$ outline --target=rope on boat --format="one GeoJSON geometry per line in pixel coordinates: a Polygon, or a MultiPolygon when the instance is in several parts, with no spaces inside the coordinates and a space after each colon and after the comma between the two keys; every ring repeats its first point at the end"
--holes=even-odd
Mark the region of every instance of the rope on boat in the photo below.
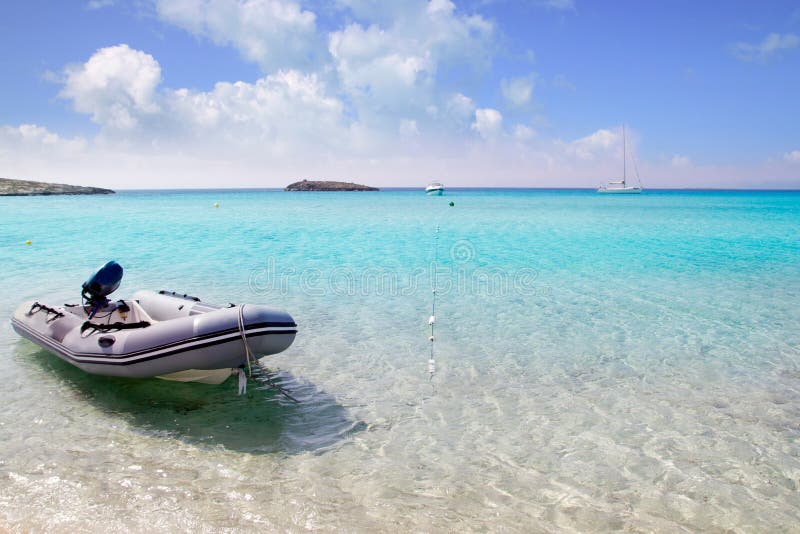
{"type": "Polygon", "coordinates": [[[87,331],[91,332],[86,337],[96,332],[108,332],[144,328],[148,327],[152,324],[147,321],[141,321],[133,323],[128,323],[118,322],[106,324],[97,323],[93,323],[87,320],[82,325],[80,331],[82,335],[87,331]]]}
{"type": "MultiPolygon", "coordinates": [[[[274,389],[293,402],[300,403],[287,390],[280,385],[274,382],[269,371],[262,366],[250,347],[247,339],[243,314],[245,304],[239,305],[238,316],[238,326],[240,335],[244,344],[247,366],[247,375],[257,381],[264,384],[265,388],[256,388],[259,389],[274,389]]],[[[247,376],[246,377],[243,369],[238,369],[238,381],[239,395],[246,393],[247,376]]]]}
{"type": "Polygon", "coordinates": [[[238,396],[246,393],[247,380],[247,376],[242,368],[237,368],[236,370],[238,377],[238,396]]]}
{"type": "Polygon", "coordinates": [[[28,316],[32,316],[40,311],[46,311],[46,322],[50,323],[64,316],[64,314],[58,310],[47,306],[40,303],[37,301],[32,304],[30,309],[27,313],[28,316]],[[53,317],[49,317],[52,313],[53,317]]]}
{"type": "MultiPolygon", "coordinates": [[[[238,327],[241,338],[242,338],[245,351],[247,367],[249,376],[252,376],[251,361],[251,357],[257,360],[253,355],[247,340],[243,316],[244,303],[239,307],[238,314],[238,327]]],[[[245,387],[245,393],[246,391],[246,385],[245,387]]],[[[241,384],[240,387],[241,390],[241,384]]]]}

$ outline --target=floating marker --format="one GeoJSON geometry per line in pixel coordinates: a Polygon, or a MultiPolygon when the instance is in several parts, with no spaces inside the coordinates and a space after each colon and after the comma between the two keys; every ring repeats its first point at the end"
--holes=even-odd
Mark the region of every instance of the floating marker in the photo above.
{"type": "Polygon", "coordinates": [[[219,203],[217,202],[215,202],[213,206],[216,208],[218,208],[219,207],[219,203]]]}
{"type": "Polygon", "coordinates": [[[452,200],[450,203],[449,201],[449,206],[452,207],[454,207],[454,203],[452,200]]]}
{"type": "Polygon", "coordinates": [[[25,245],[31,245],[32,243],[32,241],[30,240],[26,240],[25,243],[25,245]]]}

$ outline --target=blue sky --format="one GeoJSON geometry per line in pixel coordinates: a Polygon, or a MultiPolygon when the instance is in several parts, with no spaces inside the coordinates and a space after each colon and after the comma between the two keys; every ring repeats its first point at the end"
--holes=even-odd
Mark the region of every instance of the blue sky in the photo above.
{"type": "Polygon", "coordinates": [[[433,179],[464,186],[593,187],[620,173],[623,123],[647,187],[800,187],[800,2],[617,2],[472,0],[339,1],[253,0],[86,0],[70,2],[7,2],[0,5],[0,176],[128,187],[280,186],[297,178],[351,179],[379,185],[415,186],[433,179]]]}

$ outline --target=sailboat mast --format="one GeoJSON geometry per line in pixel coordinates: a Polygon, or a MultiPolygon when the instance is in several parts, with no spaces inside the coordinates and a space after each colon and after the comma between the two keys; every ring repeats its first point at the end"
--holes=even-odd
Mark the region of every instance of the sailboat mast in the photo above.
{"type": "Polygon", "coordinates": [[[626,185],[626,141],[625,126],[623,123],[623,185],[624,188],[626,185]]]}

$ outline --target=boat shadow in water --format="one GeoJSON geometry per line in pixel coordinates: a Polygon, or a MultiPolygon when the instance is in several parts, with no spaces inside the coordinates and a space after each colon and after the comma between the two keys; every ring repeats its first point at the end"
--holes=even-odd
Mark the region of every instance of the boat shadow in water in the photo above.
{"type": "Polygon", "coordinates": [[[284,386],[300,403],[293,402],[274,390],[257,389],[260,385],[250,380],[246,394],[237,395],[238,388],[235,376],[219,385],[174,382],[157,379],[132,379],[96,376],[84,372],[44,351],[39,350],[31,355],[39,368],[57,377],[99,408],[123,418],[145,435],[170,437],[199,446],[212,447],[221,446],[231,450],[256,454],[279,453],[325,452],[353,434],[366,429],[366,423],[356,420],[331,396],[310,383],[297,380],[287,372],[276,373],[274,380],[284,386]]]}

